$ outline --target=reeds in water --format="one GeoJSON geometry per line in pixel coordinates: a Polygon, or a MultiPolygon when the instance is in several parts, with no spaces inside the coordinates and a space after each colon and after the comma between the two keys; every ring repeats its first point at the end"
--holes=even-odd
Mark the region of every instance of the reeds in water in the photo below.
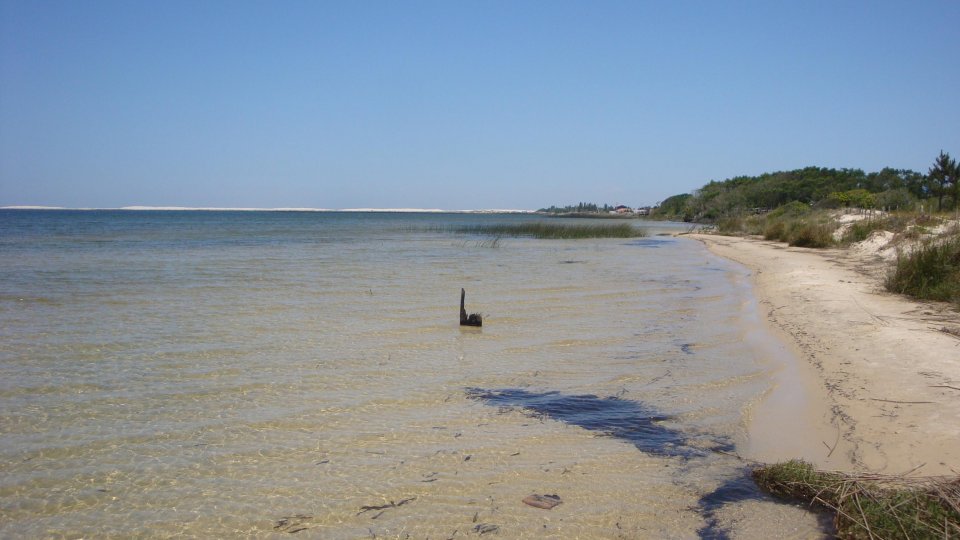
{"type": "Polygon", "coordinates": [[[600,238],[634,238],[647,236],[645,230],[635,227],[630,223],[588,224],[575,224],[535,222],[510,224],[484,224],[455,227],[446,231],[461,234],[468,234],[485,235],[498,238],[503,237],[529,237],[539,239],[577,239],[600,238]]]}

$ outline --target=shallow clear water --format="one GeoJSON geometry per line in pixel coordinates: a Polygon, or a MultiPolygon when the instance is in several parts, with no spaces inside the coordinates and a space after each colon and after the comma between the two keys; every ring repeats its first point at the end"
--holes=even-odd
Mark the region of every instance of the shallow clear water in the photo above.
{"type": "Polygon", "coordinates": [[[772,364],[744,338],[750,292],[745,270],[712,256],[696,241],[655,235],[671,225],[645,224],[653,235],[645,239],[561,240],[503,239],[494,248],[482,238],[437,231],[450,225],[538,219],[519,215],[383,214],[271,212],[0,211],[0,536],[224,536],[296,532],[303,537],[332,538],[389,537],[433,538],[497,533],[507,537],[654,537],[818,535],[817,523],[806,514],[762,498],[744,478],[743,464],[732,455],[745,441],[744,413],[769,389],[772,364]],[[458,327],[460,287],[467,290],[467,309],[485,316],[482,330],[458,327]],[[521,500],[532,493],[559,495],[564,502],[551,511],[526,506],[521,500]]]}

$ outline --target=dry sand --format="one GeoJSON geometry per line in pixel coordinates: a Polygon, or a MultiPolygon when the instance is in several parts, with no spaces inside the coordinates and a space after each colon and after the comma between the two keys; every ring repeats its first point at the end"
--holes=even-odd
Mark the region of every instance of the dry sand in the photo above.
{"type": "Polygon", "coordinates": [[[889,264],[872,249],[812,250],[756,239],[692,234],[716,254],[738,262],[752,270],[761,314],[802,361],[788,362],[779,370],[777,386],[752,413],[749,455],[755,459],[772,462],[799,456],[822,468],[902,474],[935,475],[960,473],[960,315],[945,304],[918,302],[882,291],[882,278],[889,264]]]}

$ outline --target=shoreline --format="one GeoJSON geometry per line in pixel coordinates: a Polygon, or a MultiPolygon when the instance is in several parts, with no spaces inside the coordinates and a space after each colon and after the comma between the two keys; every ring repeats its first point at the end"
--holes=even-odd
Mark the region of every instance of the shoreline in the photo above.
{"type": "Polygon", "coordinates": [[[787,345],[796,361],[788,361],[775,373],[776,386],[751,412],[748,419],[750,442],[747,458],[776,462],[798,457],[826,469],[926,476],[960,474],[960,347],[960,339],[941,329],[960,330],[960,317],[945,304],[921,302],[883,291],[881,277],[886,268],[876,259],[852,250],[793,248],[782,243],[749,238],[691,234],[713,253],[751,269],[751,278],[761,321],[787,345]]]}

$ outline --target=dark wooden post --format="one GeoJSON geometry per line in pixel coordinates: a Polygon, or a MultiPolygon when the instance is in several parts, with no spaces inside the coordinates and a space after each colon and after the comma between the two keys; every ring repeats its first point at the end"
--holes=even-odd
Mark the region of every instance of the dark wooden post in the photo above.
{"type": "Polygon", "coordinates": [[[482,326],[482,317],[478,313],[467,315],[465,308],[465,289],[461,288],[460,315],[460,326],[473,326],[478,327],[482,326]]]}

